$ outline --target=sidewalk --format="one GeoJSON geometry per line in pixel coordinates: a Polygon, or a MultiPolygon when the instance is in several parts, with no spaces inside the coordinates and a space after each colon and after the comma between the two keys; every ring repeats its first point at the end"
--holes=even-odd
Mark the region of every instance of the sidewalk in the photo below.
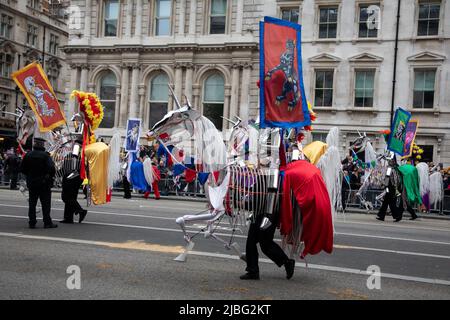
{"type": "MultiPolygon", "coordinates": [[[[165,200],[184,201],[197,202],[201,202],[205,203],[207,202],[206,198],[202,197],[184,196],[179,196],[173,195],[165,196],[161,195],[161,199],[165,200]]],[[[418,213],[419,217],[425,219],[445,220],[450,221],[450,215],[443,215],[432,213],[426,214],[418,213]]],[[[364,209],[354,208],[348,208],[344,213],[366,214],[374,215],[378,212],[375,210],[368,211],[364,209]]],[[[112,194],[113,197],[123,197],[123,191],[113,191],[112,194]]],[[[139,199],[144,199],[143,194],[132,193],[132,198],[139,199]]],[[[52,191],[54,193],[61,193],[61,188],[53,188],[52,191]]],[[[0,185],[0,190],[2,189],[9,190],[9,186],[0,185]]],[[[154,195],[152,193],[148,199],[149,201],[153,200],[154,195]]],[[[404,214],[405,218],[410,216],[408,212],[405,212],[404,214]]],[[[80,190],[80,196],[82,193],[80,190]]]]}

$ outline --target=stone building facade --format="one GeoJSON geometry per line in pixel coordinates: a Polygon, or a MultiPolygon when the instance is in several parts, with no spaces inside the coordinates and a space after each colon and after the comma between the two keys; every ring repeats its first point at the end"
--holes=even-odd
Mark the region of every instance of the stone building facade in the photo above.
{"type": "MultiPolygon", "coordinates": [[[[274,16],[300,23],[302,27],[303,72],[307,99],[311,101],[318,116],[311,139],[322,139],[333,125],[341,128],[342,154],[360,130],[372,136],[375,148],[382,149],[385,142],[377,139],[377,131],[390,127],[391,103],[396,31],[397,1],[377,0],[308,0],[300,1],[252,0],[72,0],[69,43],[64,49],[69,67],[68,88],[93,91],[98,93],[106,108],[105,121],[97,134],[107,136],[117,129],[123,130],[128,118],[142,118],[145,130],[175,105],[168,95],[167,83],[173,83],[177,97],[182,101],[184,95],[222,130],[229,124],[219,116],[230,117],[237,115],[244,119],[256,118],[258,111],[258,90],[256,84],[259,72],[259,22],[265,16],[274,16]]],[[[394,105],[409,109],[419,121],[418,145],[426,146],[426,159],[450,165],[450,12],[449,1],[401,0],[400,20],[394,105]]],[[[66,112],[73,113],[76,105],[66,99],[66,112]]]]}
{"type": "MultiPolygon", "coordinates": [[[[68,30],[62,9],[68,5],[68,1],[61,1],[52,4],[47,1],[40,0],[0,0],[0,108],[4,111],[14,112],[17,107],[21,107],[26,103],[26,99],[19,91],[11,77],[11,73],[34,61],[39,61],[45,70],[54,89],[61,106],[65,105],[67,69],[65,62],[65,53],[59,49],[67,44],[68,30]]],[[[14,118],[0,113],[0,135],[5,139],[14,140],[15,128],[14,118]]]]}

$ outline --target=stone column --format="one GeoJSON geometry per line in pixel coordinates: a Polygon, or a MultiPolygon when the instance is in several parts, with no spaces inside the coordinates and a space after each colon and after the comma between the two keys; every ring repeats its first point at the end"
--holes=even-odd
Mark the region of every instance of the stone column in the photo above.
{"type": "Polygon", "coordinates": [[[88,79],[88,71],[89,67],[87,64],[83,64],[81,67],[80,87],[80,91],[87,91],[88,79]]]}
{"type": "Polygon", "coordinates": [[[121,100],[120,102],[121,94],[121,86],[120,84],[116,84],[116,95],[115,106],[114,123],[114,127],[119,127],[120,123],[120,106],[121,100]]]}
{"type": "Polygon", "coordinates": [[[185,92],[184,92],[186,96],[189,100],[192,106],[193,101],[192,98],[192,89],[193,73],[193,69],[194,67],[192,63],[188,63],[186,67],[186,71],[185,88],[185,92]]]}
{"type": "Polygon", "coordinates": [[[188,30],[189,35],[194,35],[196,31],[196,19],[197,1],[195,0],[191,0],[190,5],[189,27],[189,32],[188,30]]]}
{"type": "Polygon", "coordinates": [[[251,63],[245,63],[242,76],[242,82],[241,80],[242,85],[241,90],[240,105],[239,112],[239,116],[242,120],[246,120],[248,119],[249,109],[249,99],[250,79],[252,66],[251,63]]]}
{"type": "Polygon", "coordinates": [[[120,112],[119,124],[121,128],[126,126],[126,122],[128,118],[128,105],[129,73],[129,66],[123,63],[122,68],[121,90],[120,112]]]}
{"type": "MultiPolygon", "coordinates": [[[[71,70],[70,75],[70,80],[69,97],[73,90],[78,90],[77,79],[78,79],[78,75],[79,69],[78,71],[78,66],[74,64],[70,65],[71,70]]],[[[76,99],[69,99],[69,106],[67,118],[69,120],[76,111],[76,99]]]]}
{"type": "Polygon", "coordinates": [[[241,86],[245,86],[244,82],[240,84],[239,81],[240,65],[236,63],[235,62],[232,66],[232,74],[231,81],[232,79],[231,88],[231,94],[229,108],[229,112],[228,117],[231,118],[238,115],[239,93],[239,87],[241,86]]]}
{"type": "MultiPolygon", "coordinates": [[[[182,101],[181,99],[182,85],[182,65],[179,63],[175,63],[175,85],[174,83],[175,88],[174,89],[175,94],[181,105],[182,101]]],[[[173,107],[174,110],[175,108],[176,110],[177,106],[174,100],[173,107]]]]}
{"type": "Polygon", "coordinates": [[[237,0],[237,1],[236,22],[234,23],[236,24],[235,29],[236,27],[235,32],[238,34],[242,34],[243,13],[244,7],[244,0],[237,0]]]}
{"type": "Polygon", "coordinates": [[[135,36],[140,37],[142,34],[142,15],[143,11],[142,0],[136,0],[136,13],[135,32],[135,36]]]}
{"type": "Polygon", "coordinates": [[[186,0],[180,0],[179,18],[178,35],[182,35],[184,34],[185,20],[185,16],[186,0]]]}
{"type": "MultiPolygon", "coordinates": [[[[233,116],[234,115],[230,114],[230,97],[232,89],[231,85],[227,84],[225,85],[224,100],[224,112],[223,116],[227,118],[229,118],[233,116]]],[[[226,129],[230,128],[230,124],[228,120],[223,119],[223,123],[222,130],[223,131],[226,129]]]]}
{"type": "Polygon", "coordinates": [[[90,38],[91,34],[91,14],[92,4],[91,0],[85,0],[85,16],[84,33],[84,37],[88,39],[90,38]]]}
{"type": "Polygon", "coordinates": [[[127,0],[126,20],[125,29],[125,36],[127,37],[131,37],[132,19],[133,0],[127,0]]]}
{"type": "Polygon", "coordinates": [[[136,118],[138,115],[137,105],[138,89],[138,83],[140,70],[140,66],[138,63],[134,63],[132,67],[132,81],[131,85],[130,102],[130,118],[136,118]]]}
{"type": "Polygon", "coordinates": [[[140,84],[138,87],[139,103],[139,117],[142,121],[144,128],[148,128],[148,123],[147,125],[146,120],[145,113],[146,115],[145,109],[146,111],[145,102],[145,86],[144,84],[140,84]]]}
{"type": "Polygon", "coordinates": [[[199,84],[195,84],[191,87],[193,87],[193,92],[194,106],[197,110],[201,111],[202,110],[202,106],[200,106],[200,86],[199,84]]]}

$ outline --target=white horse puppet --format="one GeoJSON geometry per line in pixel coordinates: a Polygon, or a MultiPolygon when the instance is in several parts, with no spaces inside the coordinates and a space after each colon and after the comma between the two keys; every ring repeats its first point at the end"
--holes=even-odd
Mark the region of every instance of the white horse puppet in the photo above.
{"type": "MultiPolygon", "coordinates": [[[[248,166],[238,159],[236,154],[228,152],[222,136],[211,121],[196,110],[191,107],[189,103],[181,107],[177,99],[174,99],[179,108],[168,113],[147,133],[148,139],[158,139],[169,153],[167,146],[172,145],[176,146],[191,154],[195,160],[195,164],[199,171],[210,173],[205,185],[205,191],[208,201],[207,209],[197,214],[185,215],[176,219],[176,223],[180,226],[184,234],[184,238],[187,243],[185,251],[174,260],[184,262],[188,253],[194,246],[193,238],[201,233],[207,238],[212,238],[222,243],[226,249],[234,249],[241,259],[245,260],[245,255],[241,252],[237,243],[233,241],[234,234],[246,225],[247,219],[254,218],[261,212],[265,202],[266,180],[263,170],[253,166],[248,166]],[[226,241],[214,233],[222,220],[228,221],[231,229],[230,239],[226,241]],[[186,224],[202,221],[207,224],[198,232],[193,235],[189,234],[186,229],[186,224]]],[[[233,125],[231,141],[237,141],[239,145],[248,137],[245,133],[245,128],[239,125],[240,121],[233,125]]],[[[148,183],[152,182],[151,172],[146,177],[148,183]]]]}

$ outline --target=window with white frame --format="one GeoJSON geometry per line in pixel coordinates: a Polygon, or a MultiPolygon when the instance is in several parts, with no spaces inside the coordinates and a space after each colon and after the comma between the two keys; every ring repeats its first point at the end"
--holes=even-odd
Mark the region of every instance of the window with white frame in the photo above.
{"type": "Polygon", "coordinates": [[[37,47],[38,43],[38,27],[34,26],[35,25],[28,24],[27,29],[27,44],[34,47],[37,47]]]}
{"type": "Polygon", "coordinates": [[[379,8],[379,4],[359,4],[359,17],[358,26],[359,24],[358,37],[361,38],[376,38],[378,35],[378,25],[379,13],[380,9],[379,8]]]}
{"type": "Polygon", "coordinates": [[[418,26],[417,35],[420,36],[429,36],[438,35],[439,27],[440,6],[440,2],[432,1],[426,2],[419,2],[418,26]]]}
{"type": "Polygon", "coordinates": [[[209,34],[224,34],[226,31],[226,20],[227,4],[227,0],[211,0],[210,16],[209,23],[209,34]]]}
{"type": "Polygon", "coordinates": [[[281,19],[287,21],[299,24],[299,8],[297,7],[286,7],[280,9],[281,15],[281,19]]]}
{"type": "Polygon", "coordinates": [[[104,28],[104,36],[109,37],[114,37],[118,36],[118,25],[119,19],[120,5],[119,0],[105,0],[104,5],[104,15],[103,20],[104,28]]]}
{"type": "Polygon", "coordinates": [[[103,119],[99,127],[106,128],[112,128],[114,125],[115,114],[116,94],[116,85],[117,79],[113,72],[109,71],[101,77],[100,82],[100,92],[99,96],[102,104],[103,105],[104,115],[103,119]]]}
{"type": "Polygon", "coordinates": [[[218,130],[222,130],[222,118],[224,111],[224,80],[223,76],[218,73],[214,73],[207,78],[204,83],[203,90],[203,115],[212,121],[218,130]]]}
{"type": "MultiPolygon", "coordinates": [[[[9,106],[11,97],[11,95],[6,93],[0,93],[0,110],[4,111],[8,111],[9,110],[9,106]]],[[[5,113],[1,113],[0,115],[3,117],[7,116],[6,115],[5,113]]]]}
{"type": "Polygon", "coordinates": [[[150,82],[149,88],[148,103],[149,116],[148,120],[149,128],[151,128],[159,121],[164,117],[168,110],[168,102],[169,92],[168,85],[169,79],[166,73],[160,73],[152,78],[150,82]]]}
{"type": "Polygon", "coordinates": [[[1,17],[0,32],[0,36],[10,39],[12,38],[13,22],[13,17],[10,16],[5,14],[2,14],[1,17]]]}
{"type": "Polygon", "coordinates": [[[53,34],[50,34],[49,51],[51,54],[56,55],[58,54],[59,42],[59,37],[53,34]]]}
{"type": "Polygon", "coordinates": [[[415,69],[414,72],[414,81],[413,104],[413,108],[434,108],[435,79],[436,75],[436,69],[415,69]]]}
{"type": "Polygon", "coordinates": [[[0,52],[0,76],[8,78],[10,77],[12,70],[13,58],[12,54],[4,52],[0,52]]]}
{"type": "Polygon", "coordinates": [[[154,36],[167,36],[171,34],[171,24],[172,4],[172,0],[156,0],[155,3],[154,32],[154,36]]]}
{"type": "Polygon", "coordinates": [[[374,94],[374,90],[375,70],[356,70],[355,72],[354,107],[373,107],[374,94]]]}
{"type": "Polygon", "coordinates": [[[40,0],[28,0],[27,5],[28,3],[28,6],[33,8],[34,9],[39,10],[40,6],[40,0]]]}
{"type": "Polygon", "coordinates": [[[314,101],[314,105],[318,107],[331,107],[333,103],[333,87],[334,69],[329,69],[327,70],[315,70],[315,80],[314,101]]]}
{"type": "Polygon", "coordinates": [[[319,38],[323,39],[330,38],[336,38],[337,34],[338,14],[338,6],[330,6],[324,7],[320,6],[319,9],[319,38]]]}

